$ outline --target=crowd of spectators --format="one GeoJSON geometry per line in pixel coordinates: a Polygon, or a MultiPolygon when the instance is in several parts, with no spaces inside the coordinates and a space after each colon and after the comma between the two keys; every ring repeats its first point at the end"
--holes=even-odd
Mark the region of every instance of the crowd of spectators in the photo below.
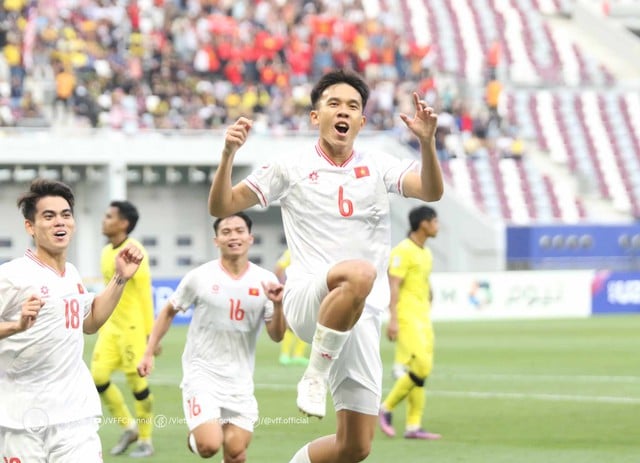
{"type": "MultiPolygon", "coordinates": [[[[242,114],[255,119],[257,130],[308,130],[309,93],[314,81],[329,68],[349,67],[363,74],[373,89],[367,111],[369,130],[400,130],[398,112],[411,112],[411,92],[416,90],[443,114],[441,134],[470,132],[483,138],[492,113],[468,105],[452,81],[436,82],[437,74],[432,68],[434,52],[427,46],[419,46],[405,37],[403,26],[391,12],[360,0],[0,0],[0,125],[54,125],[67,123],[135,132],[146,130],[204,129],[225,126],[242,114]]],[[[440,149],[443,159],[456,154],[445,148],[442,137],[440,149]]]]}

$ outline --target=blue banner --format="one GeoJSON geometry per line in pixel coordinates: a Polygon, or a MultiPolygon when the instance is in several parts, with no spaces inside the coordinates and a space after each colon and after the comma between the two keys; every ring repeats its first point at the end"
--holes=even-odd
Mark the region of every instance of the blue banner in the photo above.
{"type": "Polygon", "coordinates": [[[592,285],[592,314],[598,314],[623,313],[640,313],[640,272],[619,272],[601,271],[595,275],[592,285]]]}
{"type": "MultiPolygon", "coordinates": [[[[167,301],[177,287],[181,279],[153,279],[152,282],[153,289],[154,311],[156,318],[159,311],[163,309],[167,301]]],[[[178,312],[175,317],[173,323],[179,325],[189,324],[191,320],[193,312],[193,308],[189,308],[186,312],[178,312]]]]}

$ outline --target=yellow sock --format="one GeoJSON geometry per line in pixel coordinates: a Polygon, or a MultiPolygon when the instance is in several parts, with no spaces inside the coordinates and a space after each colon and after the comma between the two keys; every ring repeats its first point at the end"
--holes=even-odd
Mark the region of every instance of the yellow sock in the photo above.
{"type": "Polygon", "coordinates": [[[426,399],[425,388],[423,387],[416,386],[408,394],[407,414],[406,429],[418,429],[421,427],[423,415],[426,403],[426,399]]]}
{"type": "Polygon", "coordinates": [[[295,334],[289,329],[287,329],[284,336],[283,340],[281,341],[281,345],[280,354],[283,355],[289,356],[293,342],[295,341],[295,334]]]}
{"type": "Polygon", "coordinates": [[[110,383],[106,390],[103,391],[100,395],[103,401],[103,402],[119,425],[125,428],[128,428],[134,426],[134,420],[125,402],[121,391],[115,384],[110,383]]]}
{"type": "Polygon", "coordinates": [[[392,411],[398,403],[402,401],[416,385],[407,373],[397,379],[382,406],[388,411],[392,411]]]}
{"type": "Polygon", "coordinates": [[[135,400],[134,405],[138,425],[139,435],[139,439],[143,441],[150,441],[153,428],[153,415],[152,410],[153,398],[153,394],[150,393],[145,399],[139,400],[135,400]]]}
{"type": "Polygon", "coordinates": [[[305,357],[306,353],[307,343],[296,337],[295,340],[295,344],[293,350],[293,357],[305,357]]]}

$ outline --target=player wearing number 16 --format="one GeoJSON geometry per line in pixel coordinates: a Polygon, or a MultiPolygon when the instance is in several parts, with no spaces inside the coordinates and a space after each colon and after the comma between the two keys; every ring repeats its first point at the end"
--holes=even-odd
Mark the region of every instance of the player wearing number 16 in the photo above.
{"type": "Polygon", "coordinates": [[[176,314],[193,306],[194,310],[182,359],[183,377],[182,383],[183,407],[189,430],[188,449],[204,458],[209,458],[223,448],[224,463],[243,463],[246,458],[246,450],[251,440],[254,424],[258,418],[258,408],[254,393],[253,374],[257,336],[264,322],[269,337],[277,342],[281,341],[286,328],[282,307],[283,286],[273,273],[248,261],[248,253],[253,240],[251,219],[242,212],[214,221],[215,243],[221,256],[188,272],[156,319],[143,358],[138,367],[139,374],[146,376],[152,371],[154,349],[168,330],[176,314]]]}
{"type": "Polygon", "coordinates": [[[319,129],[319,139],[316,144],[267,162],[239,183],[232,187],[232,167],[235,154],[247,139],[253,121],[242,117],[227,129],[221,159],[214,176],[209,196],[209,212],[215,216],[224,216],[257,204],[267,207],[276,201],[280,203],[287,244],[292,253],[283,302],[288,326],[303,340],[312,344],[308,366],[297,388],[297,406],[304,414],[321,417],[325,415],[327,385],[331,392],[337,417],[337,432],[304,445],[293,457],[292,463],[346,463],[362,461],[369,453],[376,426],[381,395],[382,367],[379,350],[381,318],[390,298],[387,271],[390,248],[390,204],[388,192],[429,201],[439,200],[443,192],[442,176],[436,155],[434,137],[438,116],[414,93],[415,115],[401,115],[401,119],[418,139],[421,146],[421,163],[383,153],[364,152],[354,148],[355,139],[366,121],[364,111],[369,94],[368,86],[358,75],[345,71],[333,71],[320,78],[311,91],[310,123],[319,129]]]}
{"type": "Polygon", "coordinates": [[[102,452],[96,419],[102,415],[100,401],[89,371],[83,360],[84,333],[95,333],[111,315],[121,296],[126,283],[135,273],[144,257],[141,250],[133,245],[126,246],[115,255],[115,273],[102,292],[96,296],[88,293],[75,266],[66,261],[67,251],[76,227],[74,216],[74,194],[68,186],[60,182],[38,179],[31,183],[29,190],[17,200],[24,218],[25,230],[33,239],[35,249],[26,251],[25,255],[0,266],[0,456],[4,461],[28,463],[71,462],[102,463],[102,452]]]}

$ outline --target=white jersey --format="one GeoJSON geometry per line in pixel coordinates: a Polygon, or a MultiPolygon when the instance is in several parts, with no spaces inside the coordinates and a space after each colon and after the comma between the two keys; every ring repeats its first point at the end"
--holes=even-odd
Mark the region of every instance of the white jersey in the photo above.
{"type": "Polygon", "coordinates": [[[16,429],[28,429],[43,426],[70,422],[101,415],[101,407],[99,397],[88,369],[83,360],[84,337],[83,332],[83,321],[91,309],[93,295],[88,293],[76,268],[68,262],[63,276],[39,260],[29,249],[23,257],[15,259],[0,266],[0,322],[19,320],[23,304],[33,293],[46,301],[33,326],[25,331],[0,340],[0,426],[16,429]]]}
{"type": "Polygon", "coordinates": [[[222,266],[218,258],[200,266],[187,273],[169,300],[178,310],[185,310],[194,305],[193,315],[188,331],[185,349],[182,358],[183,376],[182,387],[204,384],[218,391],[236,395],[253,394],[253,375],[257,337],[264,321],[269,321],[273,315],[273,304],[264,293],[261,283],[269,281],[278,282],[276,275],[250,262],[244,274],[237,278],[229,274],[222,266]]]}
{"type": "Polygon", "coordinates": [[[402,194],[402,182],[405,174],[418,165],[415,161],[399,159],[384,153],[368,153],[356,151],[341,165],[337,165],[316,145],[305,152],[295,153],[295,160],[282,160],[266,165],[255,171],[245,179],[245,183],[258,197],[264,207],[279,199],[288,247],[291,251],[291,264],[287,270],[287,279],[306,278],[314,272],[348,259],[363,259],[372,263],[377,268],[377,279],[367,302],[368,308],[380,312],[388,305],[389,295],[387,270],[390,247],[390,203],[388,193],[402,194]]]}

